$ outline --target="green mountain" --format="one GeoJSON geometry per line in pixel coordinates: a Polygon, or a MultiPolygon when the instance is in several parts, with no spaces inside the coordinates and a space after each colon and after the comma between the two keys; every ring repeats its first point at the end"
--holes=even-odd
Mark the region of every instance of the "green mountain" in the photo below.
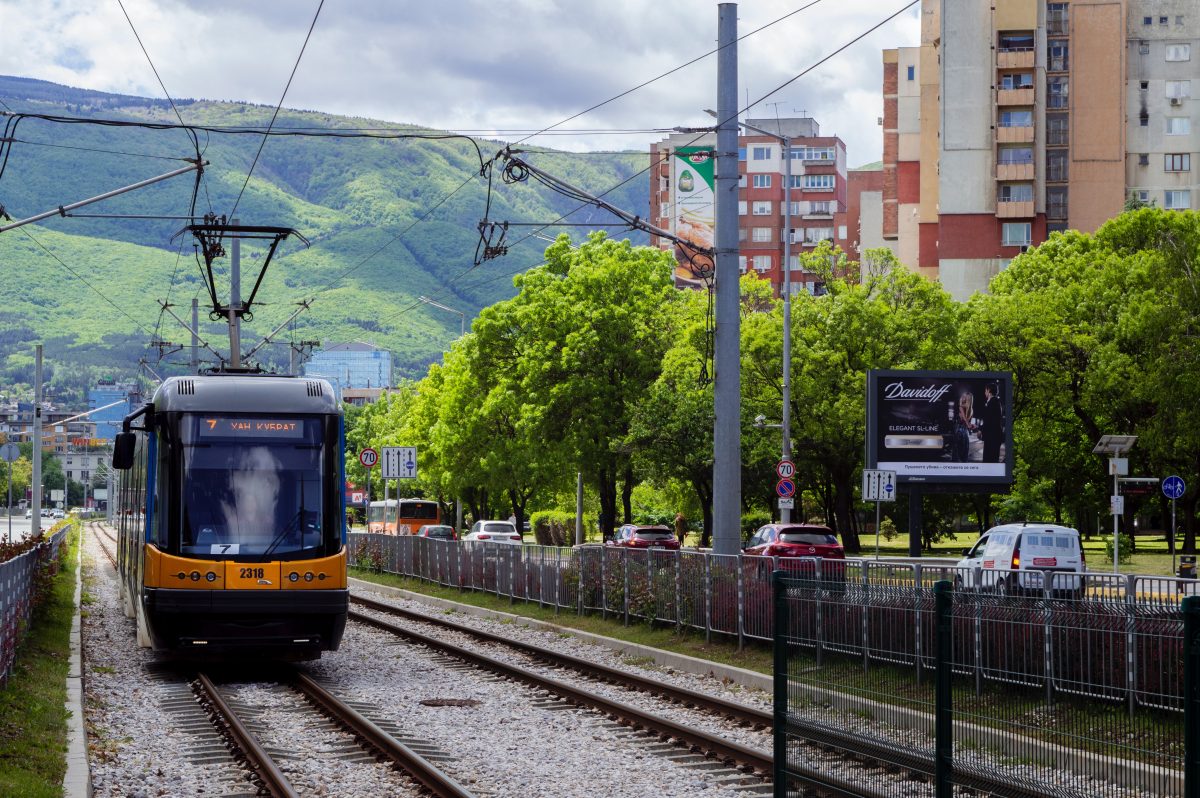
{"type": "MultiPolygon", "coordinates": [[[[508,255],[474,265],[480,221],[547,224],[565,215],[579,223],[612,223],[612,217],[530,182],[507,184],[495,169],[489,196],[475,145],[461,138],[391,140],[281,136],[267,139],[248,184],[245,178],[264,138],[255,133],[199,132],[198,143],[207,165],[196,198],[195,213],[229,214],[235,206],[240,224],[292,227],[311,243],[307,248],[295,236],[282,243],[260,286],[253,318],[243,326],[243,351],[284,322],[301,300],[312,305],[255,356],[269,369],[287,366],[290,340],[368,341],[394,351],[399,376],[419,376],[458,336],[459,317],[418,301],[429,296],[472,317],[479,309],[514,294],[511,276],[539,263],[547,241],[533,237],[536,227],[514,226],[507,233],[508,255]]],[[[193,237],[184,231],[196,178],[189,173],[0,235],[0,388],[32,383],[33,344],[43,342],[50,381],[59,394],[73,397],[98,376],[129,377],[142,357],[159,374],[185,371],[186,353],[150,345],[151,340],[188,342],[190,335],[159,307],[167,299],[176,314],[188,321],[192,297],[200,299],[202,335],[222,355],[229,349],[226,327],[207,318],[211,307],[193,237]]],[[[0,176],[0,205],[16,220],[176,170],[196,152],[187,132],[0,117],[14,141],[0,176]]],[[[168,101],[76,89],[33,79],[0,76],[0,107],[18,113],[160,123],[179,122],[168,101]]],[[[646,153],[569,153],[538,150],[523,157],[563,180],[639,214],[649,202],[646,153]]],[[[176,106],[186,124],[213,128],[266,127],[274,108],[246,103],[177,99],[176,106]]],[[[275,121],[275,131],[326,130],[437,134],[411,125],[285,109],[275,121]]],[[[244,243],[242,249],[242,293],[246,299],[266,252],[262,244],[244,243]]],[[[219,302],[228,302],[229,257],[213,261],[219,302]]],[[[490,159],[503,144],[478,140],[483,159],[490,159]]],[[[579,239],[587,227],[550,227],[541,236],[566,230],[579,239]]],[[[644,244],[645,235],[613,232],[644,244]]]]}

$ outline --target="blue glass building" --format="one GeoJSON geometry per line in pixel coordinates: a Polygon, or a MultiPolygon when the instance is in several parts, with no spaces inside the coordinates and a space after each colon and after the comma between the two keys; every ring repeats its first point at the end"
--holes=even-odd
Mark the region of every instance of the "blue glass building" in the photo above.
{"type": "Polygon", "coordinates": [[[89,417],[96,425],[96,437],[112,442],[125,416],[130,412],[129,395],[132,386],[102,380],[93,388],[88,391],[88,410],[94,410],[119,401],[115,406],[92,413],[89,417]]]}
{"type": "Polygon", "coordinates": [[[314,353],[303,367],[303,376],[324,378],[332,383],[340,402],[343,389],[348,388],[382,388],[391,387],[393,383],[393,354],[389,351],[361,341],[332,345],[314,353]]]}

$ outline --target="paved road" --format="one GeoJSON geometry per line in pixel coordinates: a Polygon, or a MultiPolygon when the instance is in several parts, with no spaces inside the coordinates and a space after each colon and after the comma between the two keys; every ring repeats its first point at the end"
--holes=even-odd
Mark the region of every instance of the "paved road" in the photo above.
{"type": "MultiPolygon", "coordinates": [[[[25,519],[23,513],[11,517],[12,540],[18,540],[30,534],[33,519],[25,519]]],[[[0,514],[0,539],[7,541],[9,533],[9,518],[0,514]]],[[[57,520],[42,517],[40,526],[43,531],[48,530],[57,520]]]]}

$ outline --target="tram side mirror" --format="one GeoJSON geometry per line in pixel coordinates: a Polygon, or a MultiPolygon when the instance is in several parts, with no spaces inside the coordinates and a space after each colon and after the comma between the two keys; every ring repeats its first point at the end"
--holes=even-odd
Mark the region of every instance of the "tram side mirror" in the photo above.
{"type": "Polygon", "coordinates": [[[115,438],[112,459],[112,465],[115,469],[127,470],[133,467],[136,442],[136,435],[132,432],[119,432],[115,438]]]}

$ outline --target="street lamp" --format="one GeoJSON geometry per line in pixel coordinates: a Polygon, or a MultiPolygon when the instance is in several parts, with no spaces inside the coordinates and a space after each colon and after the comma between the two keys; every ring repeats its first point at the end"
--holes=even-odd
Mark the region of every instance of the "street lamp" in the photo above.
{"type": "MultiPolygon", "coordinates": [[[[784,253],[782,271],[781,291],[783,295],[783,330],[782,374],[781,460],[790,460],[792,455],[790,435],[791,351],[791,283],[790,277],[791,265],[791,208],[790,195],[792,176],[791,138],[741,121],[739,126],[781,142],[785,164],[785,180],[783,188],[784,216],[784,253]]],[[[791,509],[780,508],[780,516],[782,523],[791,523],[791,509]]],[[[712,109],[705,109],[705,112],[716,119],[717,115],[712,109]]]]}
{"type": "Polygon", "coordinates": [[[1110,454],[1109,469],[1114,481],[1112,498],[1110,502],[1113,516],[1113,572],[1119,574],[1120,535],[1119,530],[1119,521],[1122,509],[1119,490],[1120,476],[1128,474],[1128,459],[1124,456],[1135,446],[1138,436],[1133,435],[1104,435],[1093,449],[1093,454],[1110,454]]]}
{"type": "Polygon", "coordinates": [[[465,333],[465,313],[440,303],[430,298],[423,296],[419,296],[418,299],[421,302],[458,315],[460,316],[460,339],[465,333]]]}

